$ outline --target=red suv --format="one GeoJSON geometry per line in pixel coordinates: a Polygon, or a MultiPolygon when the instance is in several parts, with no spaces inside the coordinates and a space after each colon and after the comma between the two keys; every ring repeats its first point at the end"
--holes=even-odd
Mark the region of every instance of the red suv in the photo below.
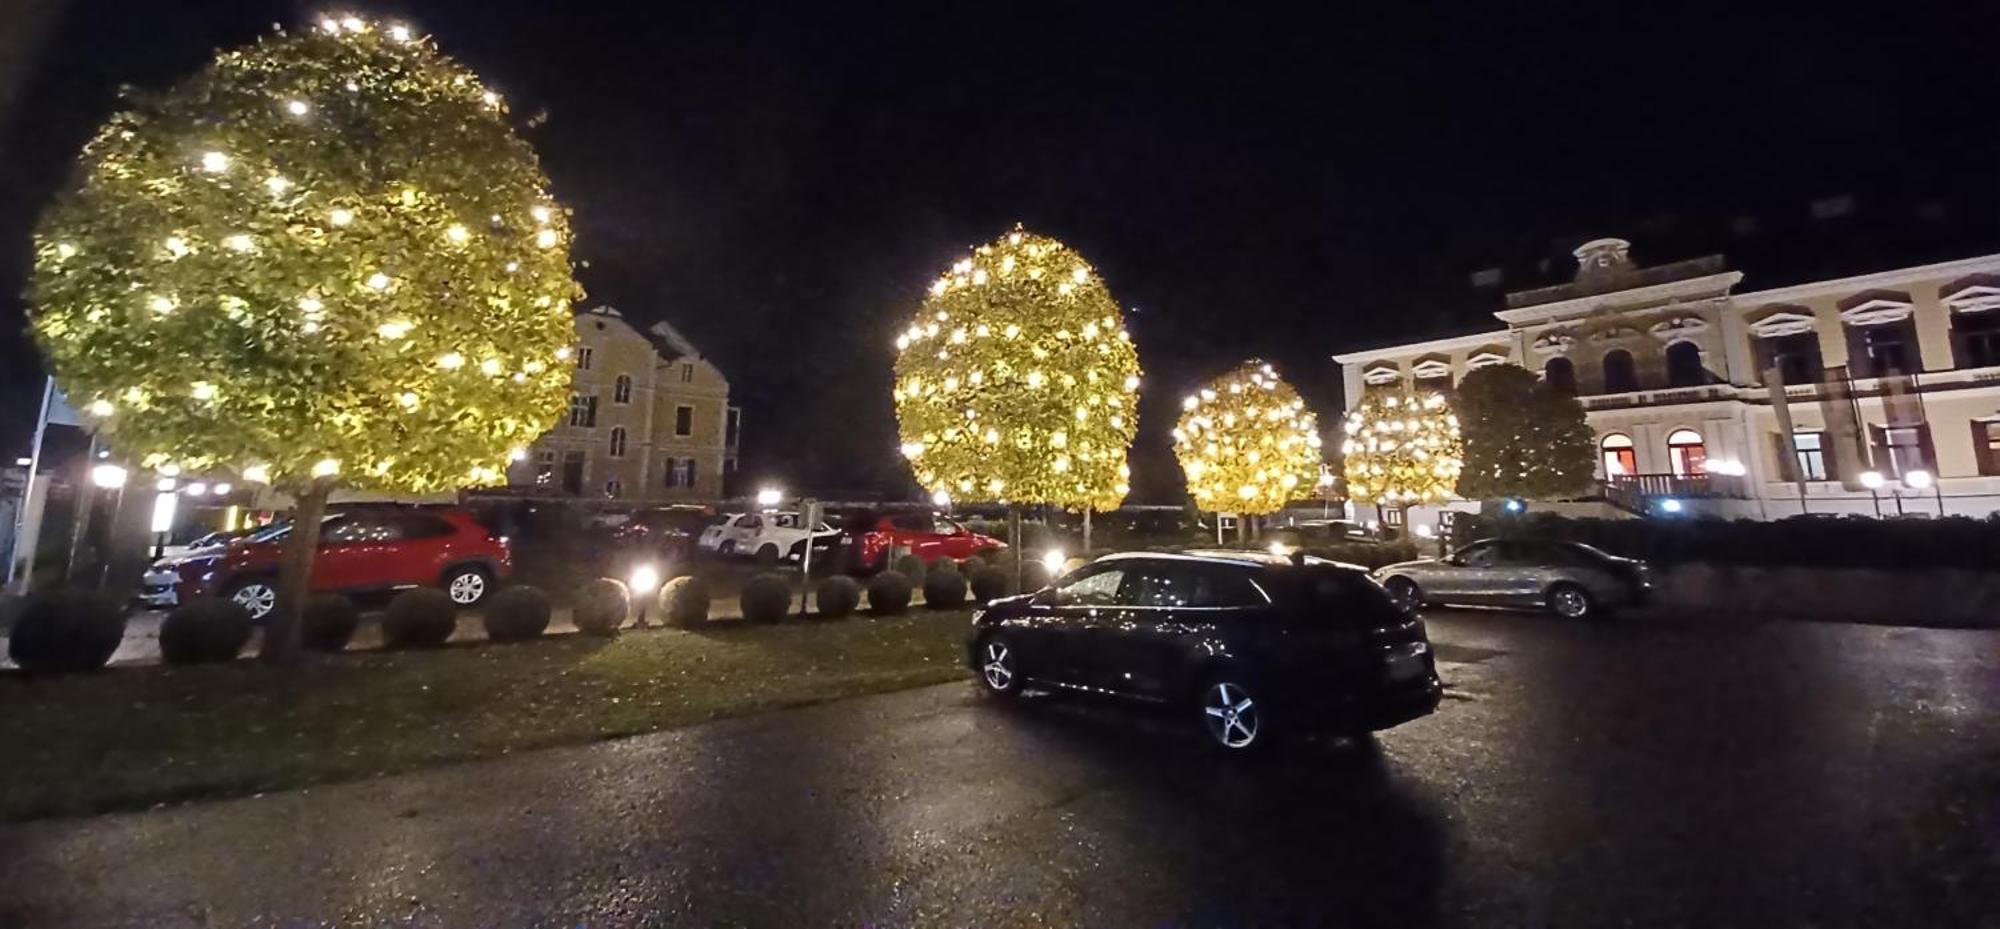
{"type": "MultiPolygon", "coordinates": [[[[310,591],[363,592],[422,586],[442,587],[461,607],[477,604],[511,574],[511,554],[506,540],[495,537],[466,511],[396,508],[347,510],[327,515],[309,583],[310,591]]],[[[200,549],[160,561],[146,574],[141,600],[155,607],[169,606],[209,593],[233,599],[261,621],[276,605],[279,566],[290,523],[273,525],[222,547],[200,549]]]]}
{"type": "Polygon", "coordinates": [[[865,515],[855,545],[855,562],[861,569],[872,571],[887,568],[891,552],[899,548],[907,550],[929,564],[942,558],[958,561],[1006,548],[1006,544],[995,538],[969,530],[963,525],[940,514],[924,512],[883,516],[871,520],[865,515]]]}

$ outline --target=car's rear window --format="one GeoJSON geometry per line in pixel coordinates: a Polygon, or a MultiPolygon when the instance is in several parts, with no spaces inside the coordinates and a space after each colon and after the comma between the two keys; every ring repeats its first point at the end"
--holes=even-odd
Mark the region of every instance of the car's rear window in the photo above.
{"type": "Polygon", "coordinates": [[[1338,619],[1375,620],[1394,615],[1400,615],[1401,611],[1383,588],[1363,571],[1322,565],[1298,568],[1289,586],[1310,613],[1338,619]]]}

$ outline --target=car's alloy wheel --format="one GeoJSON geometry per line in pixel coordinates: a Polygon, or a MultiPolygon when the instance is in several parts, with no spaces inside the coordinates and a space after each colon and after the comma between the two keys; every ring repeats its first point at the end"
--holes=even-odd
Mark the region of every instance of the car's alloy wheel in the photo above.
{"type": "Polygon", "coordinates": [[[462,606],[476,604],[486,595],[488,583],[484,574],[476,570],[466,570],[452,576],[447,584],[447,593],[453,602],[462,606]]]}
{"type": "Polygon", "coordinates": [[[1574,585],[1564,584],[1553,588],[1548,595],[1548,604],[1551,610],[1561,617],[1567,619],[1578,619],[1584,617],[1590,613],[1592,606],[1589,596],[1583,589],[1574,585]]]}
{"type": "Polygon", "coordinates": [[[1394,577],[1387,582],[1386,588],[1392,599],[1397,605],[1407,610],[1418,609],[1421,605],[1421,593],[1415,582],[1403,577],[1394,577]]]}
{"type": "Polygon", "coordinates": [[[1209,685],[1202,700],[1203,718],[1211,738],[1221,747],[1232,750],[1243,750],[1254,746],[1263,726],[1263,712],[1247,689],[1241,685],[1226,681],[1216,681],[1209,685]]]}
{"type": "Polygon", "coordinates": [[[1019,685],[1019,676],[1016,658],[1007,642],[1000,638],[994,637],[986,640],[981,644],[979,652],[981,682],[989,692],[1005,695],[1015,693],[1019,685]]]}
{"type": "Polygon", "coordinates": [[[230,596],[231,600],[244,608],[252,620],[261,620],[270,614],[275,607],[277,597],[275,589],[268,581],[254,580],[240,585],[230,596]]]}

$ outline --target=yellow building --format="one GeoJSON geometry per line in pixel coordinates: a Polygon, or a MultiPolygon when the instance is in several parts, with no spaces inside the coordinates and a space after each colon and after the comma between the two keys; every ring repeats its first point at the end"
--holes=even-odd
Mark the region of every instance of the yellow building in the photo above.
{"type": "Polygon", "coordinates": [[[740,411],[729,404],[729,385],[723,374],[677,331],[664,322],[639,331],[614,308],[602,306],[578,314],[571,404],[567,416],[533,445],[526,460],[510,468],[509,485],[541,494],[592,499],[656,502],[712,502],[720,498],[725,475],[735,469],[740,437],[740,411]]]}
{"type": "Polygon", "coordinates": [[[1728,271],[1720,255],[1646,268],[1632,262],[1626,240],[1600,238],[1575,249],[1579,269],[1570,283],[1507,294],[1499,328],[1452,338],[1337,354],[1350,408],[1371,385],[1405,384],[1449,390],[1466,371],[1496,362],[1520,364],[1578,396],[1599,444],[1599,473],[1606,499],[1636,511],[1669,500],[1672,509],[1765,519],[1811,512],[1983,515],[2000,511],[2000,254],[1741,293],[1742,272],[1728,271]]]}

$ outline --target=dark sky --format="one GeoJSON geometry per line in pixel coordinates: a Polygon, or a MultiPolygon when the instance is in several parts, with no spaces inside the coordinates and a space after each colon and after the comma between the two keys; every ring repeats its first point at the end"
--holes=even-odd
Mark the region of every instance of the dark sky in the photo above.
{"type": "MultiPolygon", "coordinates": [[[[531,132],[560,198],[574,208],[590,300],[677,324],[725,368],[746,411],[745,476],[822,489],[902,486],[887,385],[893,335],[939,268],[1019,221],[1078,247],[1127,306],[1148,378],[1136,464],[1139,497],[1173,503],[1178,474],[1165,451],[1175,400],[1190,386],[1252,355],[1275,360],[1325,416],[1339,407],[1333,351],[1490,325],[1500,296],[1469,284],[1470,271],[1504,265],[1507,290],[1567,276],[1566,251],[1585,238],[1624,235],[1643,264],[1723,251],[1754,287],[2000,250],[2000,70],[1986,4],[1759,7],[1749,4],[1482,4],[1452,11],[1402,4],[1255,5],[931,3],[897,8],[851,3],[570,4],[507,1],[356,6],[412,21],[507,94],[520,117],[546,107],[549,121],[531,132]],[[1813,220],[1810,202],[1851,195],[1851,213],[1813,220]]],[[[328,8],[294,3],[77,2],[52,32],[0,139],[0,452],[18,454],[38,396],[19,303],[30,223],[123,82],[159,86],[198,68],[214,50],[328,8]]]]}

